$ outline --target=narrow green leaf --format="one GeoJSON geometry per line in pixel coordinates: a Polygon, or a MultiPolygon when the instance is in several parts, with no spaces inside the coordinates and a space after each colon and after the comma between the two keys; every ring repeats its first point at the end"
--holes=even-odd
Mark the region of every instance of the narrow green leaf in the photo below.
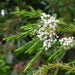
{"type": "Polygon", "coordinates": [[[30,30],[26,32],[22,33],[12,36],[5,38],[2,39],[4,40],[10,40],[15,38],[19,38],[24,35],[28,35],[33,29],[30,30]]]}
{"type": "Polygon", "coordinates": [[[75,63],[75,60],[71,61],[73,62],[68,63],[68,65],[73,64],[75,63]]]}
{"type": "Polygon", "coordinates": [[[15,52],[18,51],[22,50],[26,47],[28,47],[33,46],[31,45],[35,43],[33,42],[37,39],[32,39],[34,40],[30,41],[26,44],[15,50],[15,52]]]}
{"type": "Polygon", "coordinates": [[[57,54],[53,59],[57,59],[55,58],[62,56],[62,54],[63,54],[65,50],[63,50],[57,54]]]}
{"type": "Polygon", "coordinates": [[[35,12],[35,10],[31,7],[33,6],[28,6],[31,10],[31,12],[35,12]]]}
{"type": "Polygon", "coordinates": [[[50,59],[55,56],[59,51],[58,49],[56,52],[51,55],[48,59],[48,60],[52,60],[50,59]]]}
{"type": "Polygon", "coordinates": [[[41,51],[41,49],[29,62],[26,67],[25,66],[24,72],[29,68],[38,57],[40,55],[41,51]]]}
{"type": "Polygon", "coordinates": [[[32,53],[33,52],[37,45],[37,43],[38,45],[40,41],[35,40],[38,42],[36,42],[26,51],[24,52],[27,53],[27,52],[32,53]]]}
{"type": "Polygon", "coordinates": [[[64,74],[69,74],[74,70],[72,69],[67,72],[64,74]]]}

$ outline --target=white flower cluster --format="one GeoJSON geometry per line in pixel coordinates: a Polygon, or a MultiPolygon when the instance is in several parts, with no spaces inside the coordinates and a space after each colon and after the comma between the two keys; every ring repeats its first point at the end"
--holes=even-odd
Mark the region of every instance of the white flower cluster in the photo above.
{"type": "Polygon", "coordinates": [[[47,16],[45,13],[42,13],[41,20],[41,24],[37,26],[39,27],[37,38],[38,36],[39,38],[39,39],[43,41],[43,45],[45,48],[45,50],[47,50],[51,47],[51,43],[52,43],[56,42],[58,37],[56,33],[55,34],[55,29],[57,25],[58,22],[59,24],[59,20],[57,20],[52,16],[48,14],[47,16]]]}
{"type": "MultiPolygon", "coordinates": [[[[59,40],[59,41],[61,45],[66,46],[70,45],[72,48],[73,44],[74,40],[73,41],[74,37],[65,37],[60,39],[59,40]]],[[[66,47],[64,47],[64,48],[65,48],[66,47]]]]}
{"type": "MultiPolygon", "coordinates": [[[[38,24],[38,29],[40,30],[34,29],[34,30],[32,34],[35,35],[33,34],[37,33],[37,37],[41,40],[43,41],[43,48],[44,46],[45,50],[48,50],[51,46],[51,44],[57,41],[57,39],[59,36],[58,37],[55,31],[56,28],[58,23],[59,23],[59,20],[56,19],[52,16],[48,14],[47,16],[45,13],[42,13],[40,24],[39,26],[38,24]]],[[[75,38],[73,37],[66,37],[59,39],[60,44],[63,46],[65,46],[64,49],[67,49],[73,46],[74,45],[73,42],[75,43],[73,39],[75,38]],[[69,47],[66,47],[67,46],[69,47]]]]}

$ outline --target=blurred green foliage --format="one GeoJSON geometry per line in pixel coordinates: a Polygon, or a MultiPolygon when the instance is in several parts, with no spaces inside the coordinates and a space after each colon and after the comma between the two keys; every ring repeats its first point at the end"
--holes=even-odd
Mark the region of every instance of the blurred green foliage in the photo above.
{"type": "MultiPolygon", "coordinates": [[[[7,74],[12,75],[32,75],[33,71],[36,71],[37,67],[41,65],[41,63],[46,63],[49,61],[43,61],[48,59],[49,53],[47,53],[42,56],[42,55],[41,53],[41,57],[39,57],[39,59],[34,62],[31,68],[31,70],[29,69],[25,72],[27,73],[23,73],[23,71],[26,65],[29,61],[37,52],[36,53],[28,54],[24,54],[24,52],[23,52],[25,48],[24,44],[25,45],[26,43],[26,47],[30,45],[26,42],[32,43],[31,39],[29,35],[26,35],[28,37],[25,37],[25,35],[27,33],[21,33],[23,34],[19,33],[24,31],[22,27],[20,31],[20,27],[24,26],[28,24],[32,24],[33,26],[34,22],[36,26],[37,22],[37,19],[40,18],[41,13],[44,12],[48,13],[57,17],[61,20],[65,21],[66,24],[70,26],[72,30],[71,29],[70,34],[72,31],[75,36],[75,31],[74,27],[71,27],[71,25],[75,25],[75,0],[31,0],[33,1],[29,0],[1,0],[0,3],[0,12],[4,11],[4,16],[2,16],[1,12],[0,15],[0,75],[9,75],[7,74]],[[3,41],[2,39],[9,36],[16,35],[14,34],[18,34],[13,38],[20,36],[18,35],[22,35],[21,37],[22,38],[15,39],[13,39],[9,41],[7,40],[8,41],[3,41]],[[21,52],[16,53],[14,52],[15,48],[18,52],[21,48],[21,52]],[[43,57],[43,58],[42,60],[41,58],[43,57]],[[24,37],[23,39],[22,36],[24,37]],[[40,62],[40,58],[41,59],[41,60],[40,62]]],[[[69,58],[68,56],[63,59],[63,60],[67,59],[67,60],[63,62],[65,62],[69,61],[69,58]]],[[[72,52],[72,54],[73,56],[69,56],[71,57],[75,57],[74,56],[74,52],[72,52]]],[[[61,74],[61,72],[58,73],[62,75],[64,72],[61,74]]],[[[65,31],[63,30],[64,32],[63,33],[67,30],[66,29],[65,27],[65,31]]],[[[35,58],[36,59],[36,57],[39,55],[36,55],[35,58]]],[[[63,26],[61,26],[60,31],[62,27],[63,26]]],[[[28,33],[31,32],[30,30],[28,33]]],[[[11,38],[12,37],[8,38],[11,39],[11,38]]],[[[68,29],[67,32],[69,31],[68,29]]],[[[32,62],[34,59],[31,61],[32,62]]],[[[28,52],[30,53],[32,52],[28,52]]]]}

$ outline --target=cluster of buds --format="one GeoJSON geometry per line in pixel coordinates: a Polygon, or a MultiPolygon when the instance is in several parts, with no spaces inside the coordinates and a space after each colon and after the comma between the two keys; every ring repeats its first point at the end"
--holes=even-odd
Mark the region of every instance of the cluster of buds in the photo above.
{"type": "Polygon", "coordinates": [[[42,13],[41,19],[41,23],[42,24],[38,25],[39,29],[37,33],[38,33],[37,36],[38,38],[39,36],[39,39],[43,41],[43,45],[45,48],[45,50],[47,50],[51,47],[51,43],[52,43],[56,42],[58,37],[56,33],[55,34],[55,29],[57,25],[58,22],[59,24],[59,20],[57,20],[52,16],[48,14],[47,16],[45,13],[42,13]]]}
{"type": "MultiPolygon", "coordinates": [[[[67,46],[69,47],[70,44],[70,47],[74,47],[73,46],[74,39],[73,41],[74,37],[65,37],[60,39],[59,40],[60,44],[64,46],[67,46]]],[[[68,49],[65,47],[64,47],[64,49],[68,49]]]]}
{"type": "MultiPolygon", "coordinates": [[[[59,20],[56,19],[52,16],[48,14],[47,15],[44,13],[42,13],[40,24],[39,26],[38,24],[38,28],[39,30],[36,29],[32,32],[37,33],[37,37],[42,41],[43,41],[43,47],[46,49],[44,50],[48,50],[51,46],[51,44],[56,42],[59,37],[56,33],[56,28],[59,23],[59,20]]],[[[74,44],[72,43],[74,38],[75,37],[65,37],[60,39],[59,38],[60,45],[66,46],[70,45],[71,48],[74,44]]],[[[63,48],[66,49],[66,47],[63,48]]]]}

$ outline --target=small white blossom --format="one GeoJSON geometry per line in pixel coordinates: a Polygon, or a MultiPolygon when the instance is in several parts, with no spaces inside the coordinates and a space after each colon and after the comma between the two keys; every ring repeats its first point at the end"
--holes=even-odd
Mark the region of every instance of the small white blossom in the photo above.
{"type": "MultiPolygon", "coordinates": [[[[72,48],[73,44],[72,44],[74,40],[73,41],[74,37],[65,37],[60,39],[59,40],[60,44],[64,46],[66,46],[70,45],[72,48]]],[[[68,49],[66,47],[63,48],[68,49]]]]}
{"type": "Polygon", "coordinates": [[[38,25],[38,27],[41,27],[41,25],[38,25]]]}
{"type": "Polygon", "coordinates": [[[3,8],[1,11],[1,15],[4,16],[5,14],[5,10],[3,8]]]}
{"type": "Polygon", "coordinates": [[[58,24],[59,20],[57,20],[52,16],[48,14],[47,16],[46,13],[42,13],[40,24],[41,22],[41,24],[37,26],[40,28],[37,32],[37,36],[39,39],[43,41],[43,48],[44,46],[46,51],[47,50],[51,47],[51,43],[52,43],[56,42],[58,37],[55,32],[55,28],[57,27],[57,22],[58,24]]]}
{"type": "Polygon", "coordinates": [[[47,46],[46,48],[45,46],[45,50],[48,50],[47,46]]]}
{"type": "Polygon", "coordinates": [[[47,16],[46,13],[42,13],[42,16],[46,17],[47,16]]]}

